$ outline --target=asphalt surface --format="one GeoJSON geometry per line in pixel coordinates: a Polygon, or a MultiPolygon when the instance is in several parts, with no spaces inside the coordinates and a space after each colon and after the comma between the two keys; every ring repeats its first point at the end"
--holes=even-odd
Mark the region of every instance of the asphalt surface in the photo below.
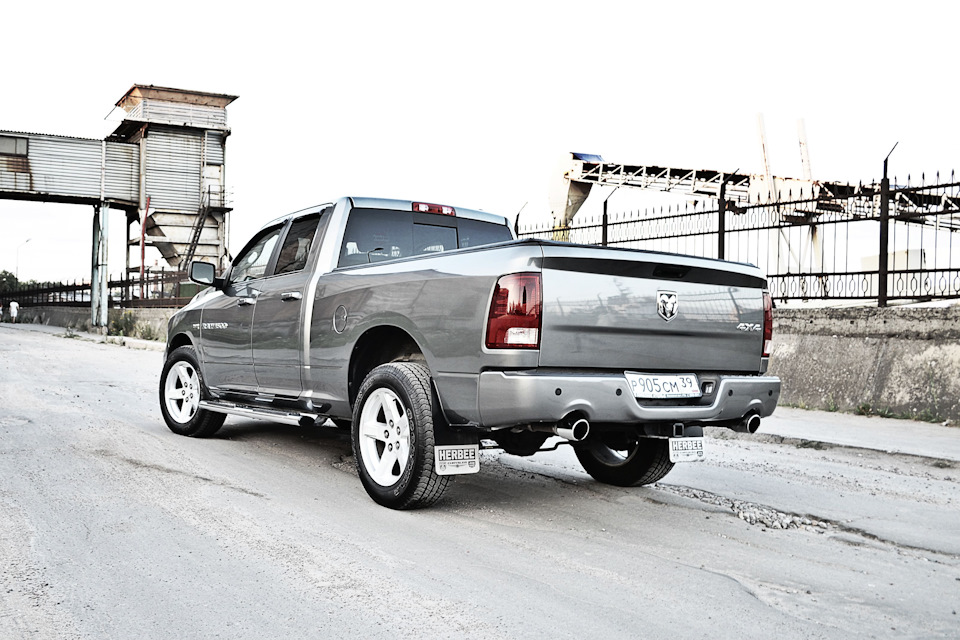
{"type": "Polygon", "coordinates": [[[582,471],[568,446],[527,459],[484,450],[480,474],[458,478],[442,501],[427,511],[396,512],[374,505],[359,484],[347,436],[333,427],[288,427],[231,418],[214,439],[179,438],[164,427],[156,404],[162,345],[129,340],[122,346],[52,328],[0,326],[0,638],[240,638],[295,637],[433,638],[958,637],[960,596],[960,520],[957,497],[959,428],[780,408],[755,437],[711,431],[707,462],[677,466],[658,486],[624,489],[597,484],[582,471]]]}

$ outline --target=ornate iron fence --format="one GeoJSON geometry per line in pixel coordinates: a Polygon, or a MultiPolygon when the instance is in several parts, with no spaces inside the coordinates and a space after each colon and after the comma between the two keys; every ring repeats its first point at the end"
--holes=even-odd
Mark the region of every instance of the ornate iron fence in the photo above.
{"type": "Polygon", "coordinates": [[[520,230],[519,236],[566,241],[582,244],[664,251],[757,264],[767,274],[770,291],[777,299],[876,299],[881,307],[891,301],[960,298],[960,185],[952,173],[947,180],[938,175],[928,184],[924,178],[919,186],[890,186],[887,180],[871,185],[834,186],[831,192],[815,183],[810,194],[783,194],[760,203],[741,205],[725,201],[625,213],[575,221],[568,229],[545,227],[520,230]]]}

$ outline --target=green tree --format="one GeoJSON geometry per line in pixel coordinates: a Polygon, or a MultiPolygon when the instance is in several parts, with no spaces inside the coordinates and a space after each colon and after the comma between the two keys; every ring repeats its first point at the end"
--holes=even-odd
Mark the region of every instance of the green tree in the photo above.
{"type": "Polygon", "coordinates": [[[0,292],[8,292],[16,290],[18,283],[16,276],[10,272],[5,270],[0,272],[0,292]]]}

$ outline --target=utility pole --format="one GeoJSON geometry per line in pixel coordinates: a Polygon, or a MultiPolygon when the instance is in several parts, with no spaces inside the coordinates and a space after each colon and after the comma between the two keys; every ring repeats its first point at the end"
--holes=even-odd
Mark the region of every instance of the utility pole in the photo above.
{"type": "Polygon", "coordinates": [[[610,197],[618,190],[621,185],[617,185],[606,197],[603,202],[603,206],[601,236],[601,246],[605,247],[608,246],[608,214],[607,203],[610,197]]]}
{"type": "Polygon", "coordinates": [[[15,277],[19,287],[19,253],[21,248],[32,240],[32,238],[28,238],[22,243],[18,247],[16,252],[16,256],[15,277]]]}
{"type": "Polygon", "coordinates": [[[890,188],[888,176],[888,160],[899,142],[897,142],[885,158],[883,164],[883,175],[881,183],[880,220],[879,249],[878,262],[879,266],[878,307],[886,307],[888,302],[889,250],[889,200],[890,188]]]}
{"type": "Polygon", "coordinates": [[[726,189],[727,177],[722,176],[719,190],[718,203],[718,242],[717,249],[718,253],[717,257],[722,260],[725,259],[726,212],[726,189]]]}

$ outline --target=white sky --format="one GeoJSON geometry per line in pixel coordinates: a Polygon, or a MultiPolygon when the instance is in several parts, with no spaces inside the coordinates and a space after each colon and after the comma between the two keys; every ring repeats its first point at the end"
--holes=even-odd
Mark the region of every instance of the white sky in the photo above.
{"type": "MultiPolygon", "coordinates": [[[[228,109],[227,180],[234,206],[231,247],[235,252],[263,222],[291,211],[348,194],[408,198],[482,209],[512,217],[527,202],[522,222],[548,220],[548,189],[559,157],[570,150],[602,155],[607,161],[761,173],[763,167],[755,116],[764,113],[774,175],[801,176],[795,121],[804,117],[815,179],[855,181],[879,179],[883,158],[898,140],[890,171],[898,176],[960,169],[956,32],[960,4],[941,2],[534,2],[321,2],[220,3],[171,1],[161,3],[45,2],[6,3],[2,12],[4,61],[0,82],[0,129],[101,138],[118,124],[103,119],[134,82],[239,95],[228,109]]],[[[0,270],[19,271],[22,280],[89,278],[92,207],[0,201],[0,270]]],[[[111,229],[111,273],[123,269],[123,215],[115,212],[111,229]]],[[[639,207],[637,193],[622,189],[610,199],[611,212],[639,207]]],[[[605,193],[596,190],[580,215],[597,214],[605,193]]]]}

